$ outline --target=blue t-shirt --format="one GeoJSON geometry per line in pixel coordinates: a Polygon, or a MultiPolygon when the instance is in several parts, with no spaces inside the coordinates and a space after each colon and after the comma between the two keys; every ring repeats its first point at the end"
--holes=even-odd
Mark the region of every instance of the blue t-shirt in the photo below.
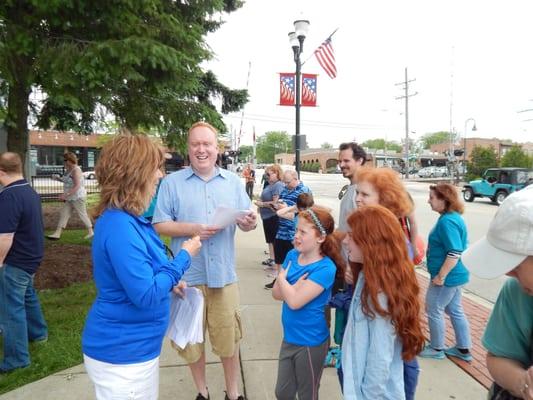
{"type": "Polygon", "coordinates": [[[324,342],[330,335],[325,316],[325,308],[330,298],[336,272],[336,267],[332,260],[327,256],[316,262],[306,265],[299,265],[298,260],[300,253],[293,249],[288,253],[282,266],[285,270],[290,263],[290,268],[287,277],[287,281],[291,284],[296,283],[300,277],[306,273],[309,274],[307,278],[323,287],[324,291],[315,298],[298,310],[293,310],[284,302],[282,308],[282,322],[284,334],[284,341],[293,345],[306,346],[317,346],[324,342]]]}
{"type": "MultiPolygon", "coordinates": [[[[459,213],[455,212],[449,212],[441,215],[433,229],[431,231],[428,238],[427,263],[428,270],[432,279],[438,274],[449,252],[461,253],[467,248],[467,229],[463,219],[459,213]]],[[[469,272],[460,258],[455,267],[450,271],[445,280],[444,286],[457,286],[465,284],[469,281],[469,272]]]]}
{"type": "MultiPolygon", "coordinates": [[[[297,197],[302,193],[310,193],[309,188],[305,186],[301,181],[292,191],[286,187],[283,190],[280,195],[280,199],[284,201],[288,206],[296,205],[297,197]]],[[[294,240],[295,230],[295,225],[293,221],[285,218],[280,218],[277,232],[276,239],[290,241],[294,240]]]]}
{"type": "Polygon", "coordinates": [[[38,268],[44,255],[44,231],[42,215],[41,200],[39,196],[31,187],[25,179],[21,179],[6,186],[0,192],[0,233],[14,233],[12,245],[5,258],[4,263],[21,269],[30,274],[34,274],[38,268]]]}
{"type": "Polygon", "coordinates": [[[82,347],[83,353],[96,360],[113,364],[129,364],[149,361],[160,355],[163,337],[167,328],[169,316],[169,295],[172,288],[181,278],[190,265],[190,255],[182,249],[173,260],[169,260],[162,242],[152,226],[145,218],[132,215],[122,210],[108,209],[97,220],[95,226],[95,235],[92,242],[93,274],[97,292],[97,296],[88,314],[82,336],[82,347]]]}

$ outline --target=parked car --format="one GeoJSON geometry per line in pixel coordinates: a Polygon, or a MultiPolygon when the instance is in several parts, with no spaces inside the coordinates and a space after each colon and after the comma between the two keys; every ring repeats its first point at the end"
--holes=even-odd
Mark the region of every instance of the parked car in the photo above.
{"type": "Polygon", "coordinates": [[[499,205],[503,202],[508,195],[526,186],[533,178],[533,169],[521,168],[490,168],[485,171],[481,179],[471,181],[463,187],[463,197],[465,201],[472,202],[477,197],[488,197],[493,202],[499,205]]]}
{"type": "Polygon", "coordinates": [[[85,171],[82,173],[85,179],[95,179],[95,174],[94,170],[87,170],[89,171],[85,171]]]}
{"type": "Polygon", "coordinates": [[[430,178],[447,176],[447,169],[448,168],[444,167],[428,166],[430,167],[425,167],[419,170],[417,175],[421,178],[430,178]]]}
{"type": "Polygon", "coordinates": [[[64,167],[61,165],[43,165],[37,164],[36,167],[35,172],[36,176],[46,177],[47,176],[52,176],[53,174],[57,174],[62,175],[64,172],[64,167]]]}
{"type": "Polygon", "coordinates": [[[445,177],[449,176],[449,171],[447,167],[446,166],[442,166],[440,167],[436,167],[435,177],[445,177]]]}

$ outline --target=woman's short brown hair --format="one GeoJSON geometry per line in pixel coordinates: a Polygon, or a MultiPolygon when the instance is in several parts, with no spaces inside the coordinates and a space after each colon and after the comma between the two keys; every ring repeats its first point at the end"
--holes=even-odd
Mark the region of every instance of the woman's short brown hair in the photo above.
{"type": "Polygon", "coordinates": [[[280,180],[282,179],[283,171],[279,164],[274,164],[266,168],[266,172],[268,172],[270,171],[276,174],[276,175],[279,181],[280,180]]]}
{"type": "Polygon", "coordinates": [[[65,152],[63,155],[64,161],[68,161],[74,164],[77,164],[78,160],[77,155],[71,152],[65,152]]]}
{"type": "Polygon", "coordinates": [[[135,215],[141,215],[149,205],[153,192],[153,177],[157,170],[161,167],[164,160],[163,152],[160,147],[147,137],[143,135],[118,135],[111,141],[104,145],[95,169],[95,173],[100,187],[100,201],[93,213],[94,217],[98,217],[108,208],[122,209],[135,215]]]}
{"type": "Polygon", "coordinates": [[[456,187],[448,183],[439,183],[435,185],[430,185],[430,191],[433,191],[436,197],[441,200],[444,200],[445,204],[445,212],[452,212],[454,211],[460,214],[464,213],[464,205],[461,200],[456,187]]]}

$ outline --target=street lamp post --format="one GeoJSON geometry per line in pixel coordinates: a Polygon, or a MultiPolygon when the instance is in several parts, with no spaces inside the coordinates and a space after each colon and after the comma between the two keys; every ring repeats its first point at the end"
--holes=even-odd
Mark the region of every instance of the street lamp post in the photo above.
{"type": "Polygon", "coordinates": [[[300,56],[303,51],[303,44],[310,25],[308,20],[296,20],[294,24],[295,31],[289,33],[289,39],[294,55],[294,61],[296,66],[295,81],[296,79],[295,88],[295,163],[295,167],[299,178],[300,176],[300,119],[301,97],[301,63],[300,56]]]}
{"type": "Polygon", "coordinates": [[[477,130],[476,126],[476,122],[474,118],[468,118],[465,122],[464,132],[463,139],[463,176],[465,175],[466,167],[466,152],[467,154],[466,147],[467,127],[467,125],[469,121],[473,121],[474,124],[472,128],[472,132],[477,130]]]}

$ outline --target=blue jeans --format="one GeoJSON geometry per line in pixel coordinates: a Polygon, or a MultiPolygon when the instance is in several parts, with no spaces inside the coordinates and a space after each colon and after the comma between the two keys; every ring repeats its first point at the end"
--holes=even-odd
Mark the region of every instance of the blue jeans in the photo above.
{"type": "Polygon", "coordinates": [[[0,268],[0,326],[3,336],[3,346],[4,358],[0,366],[0,371],[6,371],[30,365],[30,357],[28,347],[28,341],[37,341],[46,339],[48,334],[47,326],[35,291],[33,287],[33,276],[22,269],[6,264],[0,268]]]}
{"type": "Polygon", "coordinates": [[[405,400],[414,400],[419,376],[420,372],[419,364],[416,357],[409,361],[404,361],[403,365],[404,367],[404,382],[405,400]]]}
{"type": "Polygon", "coordinates": [[[428,321],[430,332],[430,346],[435,349],[444,349],[445,343],[445,325],[444,312],[449,315],[455,334],[457,348],[467,349],[471,349],[471,340],[469,324],[463,311],[461,300],[462,289],[463,285],[449,287],[430,284],[426,296],[426,310],[428,317],[428,321]]]}

